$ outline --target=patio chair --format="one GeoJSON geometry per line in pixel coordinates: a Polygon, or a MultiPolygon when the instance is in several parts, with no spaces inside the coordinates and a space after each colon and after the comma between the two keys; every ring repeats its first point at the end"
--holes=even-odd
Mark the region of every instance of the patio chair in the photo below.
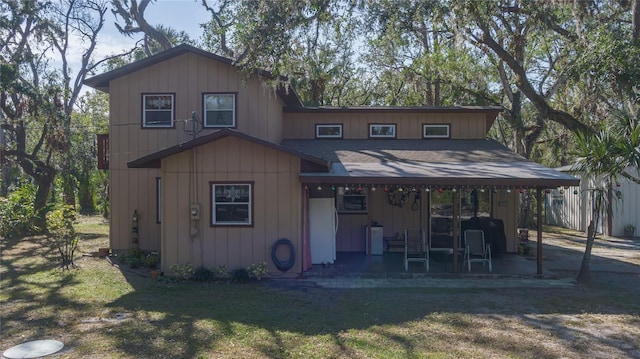
{"type": "Polygon", "coordinates": [[[465,230],[464,233],[465,245],[465,249],[463,266],[466,264],[470,273],[471,269],[471,262],[481,262],[485,267],[488,263],[490,273],[492,271],[491,244],[485,244],[484,233],[482,230],[465,230]]]}
{"type": "Polygon", "coordinates": [[[426,271],[429,271],[429,249],[427,245],[424,230],[420,229],[406,229],[404,237],[405,242],[404,249],[404,261],[405,271],[408,271],[409,262],[415,262],[424,263],[426,271]]]}

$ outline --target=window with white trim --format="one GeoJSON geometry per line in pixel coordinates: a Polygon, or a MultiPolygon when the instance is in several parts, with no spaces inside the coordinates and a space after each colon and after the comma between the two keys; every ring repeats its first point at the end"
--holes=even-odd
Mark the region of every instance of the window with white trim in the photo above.
{"type": "Polygon", "coordinates": [[[424,124],[423,127],[423,138],[450,138],[450,124],[424,124]]]}
{"type": "Polygon", "coordinates": [[[369,124],[369,138],[396,138],[396,124],[369,124]]]}
{"type": "Polygon", "coordinates": [[[203,100],[204,106],[204,127],[212,128],[213,127],[236,127],[236,113],[235,94],[213,94],[204,94],[203,100]]]}
{"type": "Polygon", "coordinates": [[[342,128],[343,128],[342,124],[316,124],[316,138],[343,138],[342,132],[342,128]]]}
{"type": "Polygon", "coordinates": [[[212,210],[211,225],[215,226],[222,225],[252,225],[252,183],[211,183],[212,203],[212,210]]]}
{"type": "Polygon", "coordinates": [[[174,94],[143,94],[142,97],[143,106],[142,117],[142,124],[144,128],[170,128],[174,127],[174,94]]]}

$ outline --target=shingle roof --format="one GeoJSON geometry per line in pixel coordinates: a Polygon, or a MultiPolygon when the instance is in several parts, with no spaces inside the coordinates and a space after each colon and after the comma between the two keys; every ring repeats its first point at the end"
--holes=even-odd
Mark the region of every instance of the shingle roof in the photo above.
{"type": "Polygon", "coordinates": [[[333,163],[330,173],[301,173],[301,179],[308,182],[355,181],[376,183],[391,179],[400,183],[444,185],[486,185],[536,187],[553,187],[578,184],[579,180],[573,177],[527,160],[508,149],[496,141],[479,139],[451,140],[346,140],[286,140],[282,142],[283,146],[333,163]]]}
{"type": "Polygon", "coordinates": [[[304,160],[318,165],[322,168],[328,168],[329,164],[328,162],[301,152],[296,151],[292,148],[286,147],[253,137],[233,129],[224,128],[174,146],[169,147],[134,160],[127,163],[128,168],[161,168],[161,159],[166,158],[190,149],[231,136],[237,138],[299,157],[304,160]]]}
{"type": "Polygon", "coordinates": [[[313,156],[332,161],[349,162],[411,161],[426,162],[484,162],[488,161],[501,162],[527,161],[523,157],[516,154],[494,140],[476,139],[454,140],[400,140],[396,139],[362,140],[348,140],[342,139],[328,140],[283,140],[282,145],[307,153],[313,156]]]}

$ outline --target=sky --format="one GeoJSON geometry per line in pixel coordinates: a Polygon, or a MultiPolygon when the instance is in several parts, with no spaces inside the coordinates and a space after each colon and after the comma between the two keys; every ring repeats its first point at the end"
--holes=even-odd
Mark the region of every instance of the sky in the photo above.
{"type": "MultiPolygon", "coordinates": [[[[145,12],[145,17],[151,26],[161,24],[179,31],[186,31],[192,38],[197,39],[200,37],[201,31],[199,24],[206,22],[210,17],[208,13],[201,4],[201,0],[158,0],[149,4],[145,12]]],[[[129,50],[137,40],[143,37],[139,34],[133,38],[129,38],[119,33],[114,24],[116,18],[110,10],[105,15],[106,19],[104,27],[98,39],[98,43],[96,49],[96,59],[100,59],[115,53],[120,53],[124,50],[129,50]]],[[[122,19],[118,23],[123,24],[122,19]]]]}

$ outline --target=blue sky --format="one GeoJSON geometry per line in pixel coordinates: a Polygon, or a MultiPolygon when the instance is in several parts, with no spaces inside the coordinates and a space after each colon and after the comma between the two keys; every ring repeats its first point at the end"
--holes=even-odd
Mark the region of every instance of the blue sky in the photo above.
{"type": "MultiPolygon", "coordinates": [[[[178,31],[184,31],[190,34],[191,38],[198,39],[202,31],[198,25],[209,20],[209,14],[202,6],[200,0],[159,0],[149,4],[145,12],[145,17],[151,25],[155,25],[162,24],[178,31]]],[[[141,35],[131,38],[121,35],[114,26],[115,17],[110,10],[105,14],[106,19],[103,31],[99,37],[97,49],[97,59],[104,57],[111,54],[118,53],[131,48],[135,42],[141,38],[141,35]]],[[[119,23],[124,24],[120,19],[119,23]]]]}

